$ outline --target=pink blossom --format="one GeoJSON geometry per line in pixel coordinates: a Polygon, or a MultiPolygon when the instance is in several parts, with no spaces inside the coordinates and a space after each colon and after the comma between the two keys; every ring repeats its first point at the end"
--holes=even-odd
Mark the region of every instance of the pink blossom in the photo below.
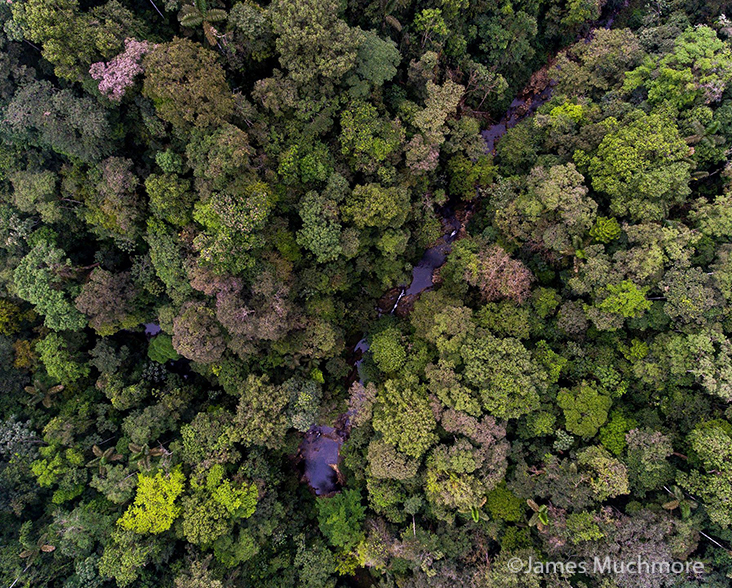
{"type": "Polygon", "coordinates": [[[127,38],[125,42],[125,50],[107,63],[99,62],[92,64],[89,71],[92,78],[99,81],[99,91],[109,99],[117,102],[121,101],[127,89],[134,84],[134,78],[144,71],[140,62],[143,56],[155,46],[145,41],[139,41],[127,38]]]}

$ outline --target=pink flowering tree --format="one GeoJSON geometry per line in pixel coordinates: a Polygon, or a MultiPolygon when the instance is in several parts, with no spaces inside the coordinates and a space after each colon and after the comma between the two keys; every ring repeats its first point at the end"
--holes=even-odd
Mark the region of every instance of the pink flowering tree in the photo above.
{"type": "Polygon", "coordinates": [[[125,42],[125,50],[107,63],[99,62],[92,64],[90,68],[90,74],[92,78],[99,81],[99,91],[110,100],[117,102],[121,101],[127,89],[134,84],[135,77],[143,72],[141,61],[143,56],[154,48],[154,44],[127,38],[125,42]]]}

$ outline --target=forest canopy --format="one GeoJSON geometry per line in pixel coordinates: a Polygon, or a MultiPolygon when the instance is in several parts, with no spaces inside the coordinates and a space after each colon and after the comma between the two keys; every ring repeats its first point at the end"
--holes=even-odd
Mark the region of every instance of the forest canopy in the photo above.
{"type": "Polygon", "coordinates": [[[328,588],[364,586],[383,588],[603,588],[728,587],[732,581],[732,27],[722,0],[262,0],[9,0],[0,3],[0,585],[9,587],[110,588],[328,588]],[[691,572],[517,573],[511,562],[590,561],[610,555],[616,561],[698,563],[691,572]]]}

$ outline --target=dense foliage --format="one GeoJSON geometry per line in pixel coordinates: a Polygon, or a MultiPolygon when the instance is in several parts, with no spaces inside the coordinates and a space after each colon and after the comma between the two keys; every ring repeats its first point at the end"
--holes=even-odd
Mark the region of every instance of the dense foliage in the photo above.
{"type": "Polygon", "coordinates": [[[10,0],[0,3],[0,578],[2,586],[225,588],[230,587],[598,587],[729,586],[732,575],[732,29],[719,0],[347,0],[274,0],[270,3],[172,0],[10,0]],[[512,559],[579,560],[603,557],[703,561],[704,574],[515,575],[505,565],[512,559]],[[337,423],[348,438],[341,450],[341,491],[317,498],[301,480],[297,446],[311,426],[337,423]],[[391,314],[377,312],[377,302],[388,290],[405,285],[424,251],[446,232],[441,217],[456,209],[463,225],[432,287],[391,314]],[[552,98],[507,131],[490,154],[480,131],[496,122],[522,88],[541,92],[550,79],[552,98]],[[370,347],[354,378],[354,346],[365,334],[370,347]]]}

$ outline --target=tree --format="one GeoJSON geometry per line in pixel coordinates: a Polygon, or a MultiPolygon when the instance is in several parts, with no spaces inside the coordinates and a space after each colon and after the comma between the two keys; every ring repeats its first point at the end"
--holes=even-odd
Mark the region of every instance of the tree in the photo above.
{"type": "MultiPolygon", "coordinates": [[[[39,403],[46,408],[50,408],[54,403],[54,397],[64,390],[65,386],[61,384],[53,386],[47,386],[37,380],[32,385],[24,387],[26,392],[32,396],[28,403],[34,405],[39,403]]],[[[53,366],[53,359],[49,359],[49,363],[53,366]]]]}
{"type": "MultiPolygon", "coordinates": [[[[465,65],[467,70],[466,91],[462,101],[477,114],[481,112],[489,97],[496,99],[502,98],[508,88],[508,83],[503,75],[492,70],[481,63],[468,59],[465,65]]],[[[477,119],[463,116],[464,122],[457,122],[456,126],[477,124],[477,119]]]]}
{"type": "Polygon", "coordinates": [[[600,428],[607,421],[608,413],[612,404],[612,399],[598,390],[595,386],[583,381],[576,390],[561,389],[557,396],[557,403],[563,409],[565,418],[567,431],[588,439],[595,436],[600,428]]]}
{"type": "Polygon", "coordinates": [[[124,51],[107,63],[101,62],[92,63],[89,73],[93,79],[99,80],[98,91],[113,102],[121,102],[128,89],[134,85],[136,77],[144,72],[141,62],[143,57],[152,49],[152,45],[146,41],[138,41],[134,39],[126,38],[124,51]]]}
{"type": "Polygon", "coordinates": [[[174,588],[223,588],[223,583],[214,577],[213,573],[208,568],[211,557],[210,555],[204,558],[192,560],[187,568],[175,577],[174,584],[174,588]]]}
{"type": "Polygon", "coordinates": [[[80,360],[80,354],[70,349],[70,345],[58,333],[52,332],[36,344],[36,349],[49,375],[56,381],[64,385],[68,385],[88,376],[90,372],[89,366],[80,360]]]}
{"type": "Polygon", "coordinates": [[[732,344],[718,329],[710,328],[704,331],[688,335],[674,334],[665,334],[657,337],[650,347],[650,351],[635,367],[636,374],[649,384],[658,386],[660,382],[665,383],[667,379],[672,378],[689,386],[697,381],[707,393],[729,402],[732,397],[732,344]]]}
{"type": "Polygon", "coordinates": [[[300,183],[305,184],[325,181],[333,172],[333,158],[326,145],[319,140],[305,140],[294,144],[281,154],[278,172],[286,183],[292,185],[300,183]]]}
{"type": "Polygon", "coordinates": [[[577,453],[577,463],[588,470],[590,474],[589,483],[598,501],[604,500],[629,493],[629,486],[627,469],[624,464],[610,455],[604,448],[597,446],[590,446],[577,453]]]}
{"type": "Polygon", "coordinates": [[[552,78],[558,81],[558,89],[561,93],[571,95],[587,95],[595,100],[611,89],[619,89],[625,80],[625,73],[640,63],[643,57],[642,47],[635,33],[629,29],[611,29],[599,28],[594,31],[589,43],[582,41],[575,44],[566,52],[559,54],[556,64],[551,71],[552,78]]]}
{"type": "Polygon", "coordinates": [[[374,87],[379,88],[396,76],[398,67],[401,60],[401,56],[397,47],[393,40],[380,38],[375,31],[366,31],[361,33],[357,54],[355,70],[359,77],[374,87]]]}
{"type": "Polygon", "coordinates": [[[263,238],[260,230],[265,223],[274,204],[270,187],[260,180],[249,183],[240,182],[229,187],[224,191],[214,193],[205,201],[200,201],[194,206],[193,218],[206,229],[198,234],[193,243],[194,247],[199,253],[202,262],[220,273],[225,272],[235,274],[250,268],[255,262],[250,252],[263,244],[263,238]]]}
{"type": "Polygon", "coordinates": [[[57,175],[51,171],[33,172],[25,170],[16,172],[9,176],[13,187],[13,198],[16,205],[21,211],[28,213],[38,212],[43,222],[50,223],[59,221],[62,215],[57,194],[57,175]]]}
{"type": "Polygon", "coordinates": [[[352,221],[354,225],[360,229],[371,227],[378,229],[397,228],[404,224],[409,213],[410,197],[408,189],[404,187],[384,187],[379,184],[372,183],[365,185],[358,185],[354,187],[352,195],[342,207],[342,213],[345,220],[352,221]]]}
{"type": "Polygon", "coordinates": [[[568,5],[567,13],[562,19],[562,24],[569,27],[597,20],[600,16],[605,0],[569,0],[568,5]]]}
{"type": "Polygon", "coordinates": [[[713,278],[704,273],[698,266],[686,269],[674,268],[668,271],[659,286],[666,296],[666,301],[663,312],[673,320],[686,324],[690,323],[704,324],[706,318],[710,316],[709,311],[720,305],[719,295],[713,286],[713,278]]]}
{"type": "Polygon", "coordinates": [[[349,408],[348,413],[353,427],[360,427],[370,422],[373,412],[373,408],[376,398],[377,391],[373,381],[364,386],[361,382],[355,381],[349,390],[348,406],[349,408]]]}
{"type": "Polygon", "coordinates": [[[167,173],[165,174],[150,174],[145,181],[145,187],[148,195],[151,210],[158,218],[178,227],[184,226],[192,221],[192,212],[194,201],[190,180],[182,178],[175,174],[167,173]]]}
{"type": "Polygon", "coordinates": [[[674,453],[670,438],[660,432],[646,429],[633,429],[626,434],[628,446],[628,467],[630,484],[634,492],[642,496],[647,492],[660,488],[673,478],[673,469],[666,459],[674,453]]]}
{"type": "Polygon", "coordinates": [[[134,242],[140,233],[141,202],[137,194],[139,180],[132,169],[133,162],[127,158],[111,157],[101,162],[89,175],[94,185],[85,197],[85,219],[98,233],[105,237],[110,235],[118,241],[127,242],[134,242]]]}
{"type": "Polygon", "coordinates": [[[65,448],[56,442],[39,449],[40,457],[31,463],[31,470],[38,480],[38,484],[42,487],[56,487],[51,498],[52,504],[61,504],[74,499],[83,493],[87,479],[87,473],[84,464],[85,460],[82,452],[74,448],[65,448]]]}
{"type": "Polygon", "coordinates": [[[416,304],[414,310],[411,314],[410,319],[418,337],[435,345],[441,358],[451,361],[455,361],[459,359],[461,348],[465,342],[471,339],[475,331],[475,325],[473,313],[471,309],[441,295],[440,291],[424,293],[416,304]]]}
{"type": "Polygon", "coordinates": [[[621,411],[616,410],[612,411],[610,420],[600,429],[599,436],[600,443],[609,451],[619,457],[625,450],[627,446],[626,435],[629,431],[637,426],[637,422],[633,419],[624,415],[621,411]]]}
{"type": "Polygon", "coordinates": [[[100,513],[94,509],[92,505],[81,505],[69,510],[59,508],[53,516],[53,524],[49,527],[55,538],[55,542],[60,554],[70,557],[81,559],[91,555],[99,539],[107,535],[110,527],[114,521],[114,517],[100,513]]]}
{"type": "Polygon", "coordinates": [[[528,176],[526,191],[517,195],[512,191],[499,191],[492,205],[495,209],[495,222],[506,236],[520,243],[531,242],[538,242],[548,249],[560,254],[573,253],[578,240],[583,239],[592,226],[595,219],[597,204],[587,196],[588,191],[584,184],[584,178],[572,164],[553,166],[549,168],[535,167],[528,176]]]}
{"type": "Polygon", "coordinates": [[[270,11],[252,2],[237,2],[231,9],[229,14],[228,23],[233,33],[233,46],[237,52],[242,54],[244,58],[250,57],[255,61],[261,61],[270,57],[274,54],[274,46],[275,42],[270,11]]]}
{"type": "Polygon", "coordinates": [[[218,44],[218,39],[223,36],[216,29],[212,23],[224,22],[227,18],[227,14],[225,10],[213,8],[209,8],[206,0],[194,0],[192,4],[185,4],[178,15],[178,19],[182,26],[189,28],[196,28],[202,25],[205,37],[211,46],[218,44]]]}
{"type": "Polygon", "coordinates": [[[88,97],[79,97],[70,89],[57,89],[49,81],[35,81],[19,88],[5,111],[4,121],[13,138],[25,144],[49,148],[62,155],[88,161],[98,161],[112,150],[111,132],[106,111],[95,101],[88,97]]]}
{"type": "Polygon", "coordinates": [[[308,431],[316,422],[322,398],[322,389],[320,383],[313,380],[305,380],[301,378],[290,378],[281,387],[290,395],[289,408],[289,419],[293,427],[299,431],[304,432],[308,431]]]}
{"type": "Polygon", "coordinates": [[[315,540],[310,538],[306,541],[302,535],[297,539],[298,547],[292,562],[298,571],[298,584],[304,588],[332,588],[337,584],[333,574],[337,566],[337,561],[335,556],[322,539],[315,540]]]}
{"type": "Polygon", "coordinates": [[[683,225],[669,226],[662,226],[655,223],[643,223],[635,225],[624,225],[623,229],[633,247],[623,252],[619,252],[613,256],[619,270],[623,272],[637,284],[652,284],[661,280],[665,269],[675,265],[679,267],[687,267],[691,265],[696,238],[690,229],[683,225]]]}
{"type": "MultiPolygon", "coordinates": [[[[452,445],[439,444],[431,452],[427,460],[425,494],[437,518],[450,522],[454,520],[454,511],[471,515],[474,520],[479,517],[478,511],[486,501],[486,492],[492,489],[505,473],[505,449],[500,443],[493,446],[491,442],[485,442],[476,447],[472,440],[458,437],[452,445]]],[[[465,433],[459,425],[478,425],[477,429],[488,429],[490,425],[485,422],[479,424],[470,417],[462,419],[453,413],[446,430],[453,433],[465,433]]]]}
{"type": "Polygon", "coordinates": [[[435,422],[425,389],[416,382],[413,376],[407,376],[399,380],[387,380],[378,393],[372,422],[374,429],[382,434],[384,441],[395,446],[402,452],[414,458],[420,458],[437,439],[434,432],[435,422]]]}
{"type": "Polygon", "coordinates": [[[358,29],[352,29],[340,17],[337,3],[333,0],[278,0],[270,7],[273,29],[276,36],[276,45],[280,63],[298,87],[307,87],[312,92],[328,94],[356,64],[360,37],[358,29]]]}
{"type": "Polygon", "coordinates": [[[181,303],[189,297],[192,290],[188,280],[185,265],[186,256],[182,246],[177,239],[176,233],[167,225],[163,222],[153,218],[148,220],[147,230],[144,237],[150,248],[150,259],[156,275],[165,286],[168,294],[174,301],[181,303]]]}
{"type": "Polygon", "coordinates": [[[331,544],[346,551],[351,550],[365,537],[361,526],[365,515],[365,509],[362,505],[360,492],[355,489],[347,489],[331,498],[322,498],[317,501],[318,513],[318,523],[321,530],[331,544]]]}
{"type": "Polygon", "coordinates": [[[706,235],[712,237],[727,237],[732,234],[732,218],[730,215],[730,201],[732,194],[717,195],[712,202],[703,199],[699,199],[695,201],[690,216],[698,228],[706,235]]]}
{"type": "Polygon", "coordinates": [[[483,406],[490,414],[502,419],[517,418],[538,408],[539,398],[546,388],[546,374],[537,364],[521,342],[512,338],[498,339],[489,334],[482,334],[472,341],[467,342],[460,351],[464,364],[464,377],[466,382],[478,391],[483,406]]]}
{"type": "Polygon", "coordinates": [[[601,330],[616,330],[621,327],[624,319],[640,317],[651,308],[651,302],[645,298],[649,287],[643,287],[639,288],[633,281],[625,280],[617,284],[609,284],[600,290],[600,299],[593,308],[586,305],[585,309],[588,317],[594,322],[596,327],[601,330]]]}
{"type": "Polygon", "coordinates": [[[450,523],[454,522],[455,515],[454,511],[464,514],[471,514],[474,520],[480,516],[479,510],[485,500],[486,487],[475,475],[465,474],[460,475],[452,471],[442,470],[429,466],[426,475],[425,493],[435,517],[450,523]]]}
{"type": "Polygon", "coordinates": [[[537,554],[533,548],[524,545],[509,549],[504,549],[490,560],[490,564],[476,573],[477,582],[480,582],[479,586],[487,588],[541,588],[541,575],[532,573],[515,573],[511,567],[515,557],[522,562],[536,561],[537,554]]]}
{"type": "MultiPolygon", "coordinates": [[[[122,430],[126,436],[136,448],[132,453],[131,462],[144,460],[149,455],[147,450],[140,449],[159,438],[167,431],[175,427],[175,411],[181,407],[176,405],[172,398],[166,403],[159,402],[146,407],[133,410],[124,420],[122,424],[122,430]]],[[[166,452],[155,451],[151,457],[159,457],[166,452]]],[[[139,465],[146,465],[144,461],[139,465]]]]}
{"type": "Polygon", "coordinates": [[[37,311],[44,315],[44,323],[50,328],[56,330],[80,330],[86,325],[86,319],[72,304],[67,294],[59,288],[65,275],[73,272],[70,261],[66,258],[65,253],[62,249],[56,248],[46,241],[40,241],[20,262],[14,272],[13,278],[17,295],[35,305],[37,311]]]}
{"type": "Polygon", "coordinates": [[[119,528],[112,531],[111,540],[105,547],[104,552],[99,562],[99,572],[102,577],[113,578],[119,586],[123,588],[132,584],[138,579],[143,568],[151,560],[158,557],[163,548],[162,544],[146,539],[141,539],[140,535],[132,531],[119,528]]]}
{"type": "Polygon", "coordinates": [[[80,12],[77,0],[54,0],[50,2],[32,0],[12,6],[13,20],[26,39],[41,44],[44,58],[55,66],[54,70],[57,76],[75,82],[81,82],[89,70],[90,65],[101,58],[110,59],[122,51],[125,39],[129,37],[142,37],[145,33],[144,25],[130,11],[115,0],[110,1],[87,12],[80,12]]]}
{"type": "Polygon", "coordinates": [[[175,468],[166,474],[159,472],[154,476],[138,474],[138,487],[134,502],[118,521],[118,525],[123,529],[139,534],[159,534],[169,529],[181,512],[181,508],[174,503],[182,493],[184,488],[185,477],[179,468],[175,468]]]}
{"type": "Polygon", "coordinates": [[[326,263],[336,260],[343,252],[341,243],[342,237],[342,226],[340,222],[338,207],[338,201],[327,197],[328,192],[322,194],[311,190],[301,199],[299,205],[299,213],[303,223],[302,227],[297,233],[297,243],[312,252],[317,263],[326,263]]]}
{"type": "Polygon", "coordinates": [[[373,336],[369,349],[377,365],[382,372],[387,373],[391,373],[397,371],[404,365],[407,356],[405,347],[402,343],[402,336],[399,330],[395,327],[390,327],[381,331],[373,336]]]}
{"type": "Polygon", "coordinates": [[[191,477],[191,494],[182,499],[183,532],[190,543],[207,546],[226,533],[231,533],[234,521],[251,517],[256,507],[258,492],[254,484],[234,483],[224,476],[224,467],[218,463],[206,471],[200,471],[191,477]]]}
{"type": "MultiPolygon", "coordinates": [[[[301,317],[290,299],[290,287],[289,276],[276,275],[273,271],[266,270],[256,274],[251,286],[251,297],[245,297],[241,291],[242,284],[236,281],[217,292],[216,313],[218,319],[232,337],[229,343],[233,350],[240,354],[247,354],[251,352],[253,342],[264,341],[276,341],[282,339],[288,332],[301,325],[301,317]]],[[[210,274],[203,273],[207,279],[211,279],[210,274]]]]}
{"type": "Polygon", "coordinates": [[[145,72],[143,95],[152,100],[160,117],[184,131],[195,125],[203,127],[219,125],[228,120],[233,111],[234,102],[223,71],[212,51],[188,40],[176,38],[171,42],[158,45],[143,58],[143,65],[145,72]]]}
{"type": "Polygon", "coordinates": [[[449,116],[453,115],[464,94],[465,88],[449,79],[440,86],[429,80],[426,85],[428,97],[425,102],[425,108],[415,113],[413,119],[413,124],[420,131],[412,139],[407,146],[407,166],[416,174],[432,171],[438,166],[439,147],[445,140],[445,135],[448,130],[446,123],[449,116]]]}
{"type": "Polygon", "coordinates": [[[93,467],[97,468],[100,475],[104,475],[108,467],[112,462],[120,460],[123,456],[115,452],[115,447],[110,447],[103,451],[97,445],[93,445],[92,450],[94,458],[88,462],[87,461],[86,467],[93,467]]]}
{"type": "Polygon", "coordinates": [[[90,275],[89,280],[84,285],[80,294],[75,301],[76,308],[88,317],[90,326],[96,330],[99,334],[107,336],[113,334],[121,329],[131,328],[140,323],[140,317],[134,313],[133,301],[137,292],[132,283],[128,272],[123,272],[116,275],[100,268],[95,268],[90,275]]]}
{"type": "Polygon", "coordinates": [[[348,157],[354,169],[368,173],[377,173],[382,166],[398,162],[401,151],[405,133],[398,121],[389,121],[380,117],[376,108],[368,102],[356,101],[341,113],[341,132],[340,136],[341,152],[348,157]]]}
{"type": "Polygon", "coordinates": [[[488,301],[493,301],[508,298],[520,304],[528,298],[533,277],[530,271],[521,261],[512,259],[504,249],[497,245],[493,245],[482,250],[470,259],[465,271],[465,280],[470,284],[479,288],[484,299],[488,301]]]}
{"type": "Polygon", "coordinates": [[[440,9],[435,9],[427,8],[418,13],[414,20],[414,26],[416,31],[422,33],[422,41],[421,45],[423,49],[428,43],[432,44],[439,45],[448,34],[448,29],[440,9]]]}
{"type": "Polygon", "coordinates": [[[689,443],[700,459],[702,468],[687,472],[677,472],[677,479],[679,486],[699,498],[712,522],[726,529],[732,524],[732,511],[729,506],[732,500],[732,470],[730,466],[732,458],[732,439],[729,435],[729,424],[723,421],[698,425],[688,436],[689,443]]]}
{"type": "Polygon", "coordinates": [[[211,411],[198,413],[191,422],[181,427],[181,433],[183,449],[182,458],[186,464],[204,466],[211,462],[216,463],[223,463],[235,461],[241,456],[233,446],[237,436],[232,414],[220,407],[215,407],[211,411]]]}
{"type": "Polygon", "coordinates": [[[495,488],[489,492],[486,498],[486,507],[494,518],[508,522],[517,522],[521,520],[526,509],[523,501],[507,488],[504,481],[495,488]]]}
{"type": "Polygon", "coordinates": [[[369,476],[381,479],[408,480],[412,479],[416,476],[419,468],[419,462],[396,450],[394,446],[388,443],[381,441],[370,441],[368,448],[367,458],[369,463],[368,470],[369,476]]]}
{"type": "Polygon", "coordinates": [[[476,17],[476,23],[478,35],[479,49],[483,53],[481,61],[495,68],[499,68],[510,82],[514,82],[520,72],[529,72],[521,65],[531,63],[536,50],[532,46],[532,42],[538,31],[537,19],[529,13],[523,10],[518,10],[513,8],[509,10],[499,10],[486,12],[476,17]]]}
{"type": "Polygon", "coordinates": [[[589,171],[594,189],[607,194],[610,198],[612,213],[622,216],[629,216],[634,220],[660,220],[667,217],[671,206],[683,203],[690,192],[689,186],[691,165],[686,160],[689,154],[689,148],[680,136],[674,122],[660,114],[649,114],[635,110],[621,124],[613,118],[605,120],[609,132],[601,142],[595,155],[589,159],[589,171]]]}
{"type": "Polygon", "coordinates": [[[224,386],[233,386],[240,398],[234,422],[237,426],[236,439],[248,446],[259,445],[273,449],[280,448],[289,425],[285,410],[290,400],[290,395],[286,389],[270,384],[268,376],[257,377],[251,374],[244,380],[236,379],[230,382],[225,382],[224,386]]]}
{"type": "Polygon", "coordinates": [[[425,368],[425,372],[428,382],[428,390],[437,396],[445,406],[461,411],[473,416],[479,416],[482,411],[480,400],[475,392],[463,383],[463,377],[455,371],[456,363],[441,360],[436,364],[428,364],[425,368]]]}
{"type": "Polygon", "coordinates": [[[251,174],[254,170],[252,160],[253,152],[248,134],[240,128],[232,124],[224,123],[214,129],[202,128],[193,129],[189,142],[185,149],[188,165],[193,168],[193,175],[197,178],[196,189],[203,200],[207,200],[216,192],[233,188],[238,192],[242,183],[256,183],[257,178],[251,174]]]}
{"type": "Polygon", "coordinates": [[[471,200],[482,190],[486,189],[493,181],[495,177],[495,168],[492,164],[492,160],[485,155],[478,156],[477,160],[473,161],[461,154],[453,156],[449,161],[448,168],[451,176],[449,188],[450,193],[459,196],[465,200],[471,200]]]}
{"type": "Polygon", "coordinates": [[[222,328],[216,320],[214,311],[203,304],[191,301],[184,304],[179,315],[173,320],[173,345],[176,351],[191,360],[204,363],[212,363],[217,361],[221,358],[226,347],[222,328]]]}
{"type": "Polygon", "coordinates": [[[622,230],[616,218],[612,217],[597,217],[594,226],[590,229],[589,234],[598,242],[607,244],[620,237],[622,230]]]}
{"type": "Polygon", "coordinates": [[[632,91],[644,84],[648,91],[648,99],[651,104],[668,103],[679,109],[690,107],[700,102],[708,104],[719,101],[726,87],[732,80],[732,50],[719,38],[714,30],[707,26],[700,26],[686,29],[675,41],[673,52],[654,58],[648,58],[635,70],[628,72],[624,86],[624,91],[632,91]]]}

